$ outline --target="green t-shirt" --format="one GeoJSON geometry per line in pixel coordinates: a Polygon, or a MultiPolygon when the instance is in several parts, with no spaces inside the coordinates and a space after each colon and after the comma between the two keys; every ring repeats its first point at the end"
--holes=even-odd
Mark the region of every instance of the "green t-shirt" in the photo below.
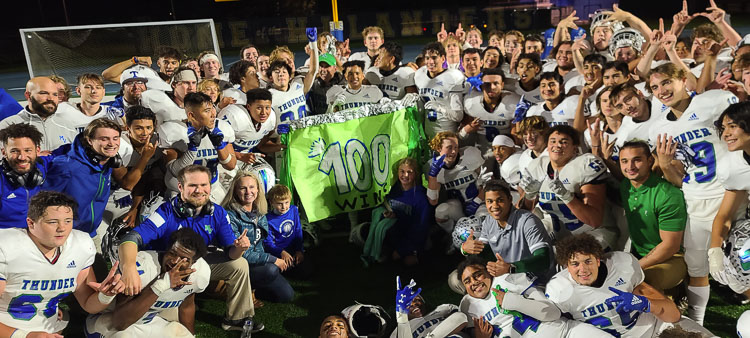
{"type": "Polygon", "coordinates": [[[662,241],[658,231],[684,231],[687,220],[686,205],[682,191],[664,179],[652,173],[644,184],[638,188],[633,187],[629,180],[623,180],[620,185],[620,193],[627,220],[632,245],[637,253],[643,257],[662,241]]]}

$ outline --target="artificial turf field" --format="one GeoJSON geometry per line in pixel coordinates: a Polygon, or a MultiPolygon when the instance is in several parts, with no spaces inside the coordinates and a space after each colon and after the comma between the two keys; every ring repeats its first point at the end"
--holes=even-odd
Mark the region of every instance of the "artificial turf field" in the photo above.
{"type": "MultiPolygon", "coordinates": [[[[256,320],[265,324],[265,331],[253,335],[259,337],[317,337],[320,324],[327,315],[339,312],[356,301],[367,304],[380,304],[392,315],[395,310],[395,276],[399,275],[406,281],[413,277],[422,291],[429,307],[444,303],[458,304],[461,297],[450,290],[446,282],[447,275],[455,268],[462,258],[458,253],[446,257],[437,246],[415,268],[406,268],[399,264],[391,262],[372,265],[365,269],[360,259],[361,249],[348,242],[348,233],[341,229],[322,234],[318,247],[308,249],[306,256],[314,262],[316,271],[309,280],[289,280],[296,291],[294,302],[286,304],[265,303],[264,307],[256,310],[256,320]]],[[[750,310],[750,305],[742,306],[731,305],[726,301],[731,291],[719,288],[712,281],[712,293],[704,325],[719,337],[735,337],[736,318],[745,310],[750,310]]],[[[230,337],[240,337],[240,332],[228,332],[221,329],[220,325],[224,312],[224,302],[201,294],[196,300],[198,308],[196,314],[196,336],[209,338],[230,337]]],[[[72,320],[65,332],[65,337],[83,337],[82,318],[72,314],[72,320]]],[[[387,337],[395,326],[395,319],[391,319],[387,331],[387,337]]]]}

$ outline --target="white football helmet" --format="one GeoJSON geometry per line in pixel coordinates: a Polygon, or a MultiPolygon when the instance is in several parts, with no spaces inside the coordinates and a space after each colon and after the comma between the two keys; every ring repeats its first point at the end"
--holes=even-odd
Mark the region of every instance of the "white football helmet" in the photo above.
{"type": "Polygon", "coordinates": [[[472,229],[476,238],[478,238],[482,228],[482,223],[481,219],[475,216],[468,217],[463,217],[458,220],[454,228],[452,234],[452,238],[453,244],[458,250],[462,245],[468,238],[470,235],[472,229]]]}
{"type": "Polygon", "coordinates": [[[625,47],[631,47],[635,50],[640,54],[643,46],[646,41],[639,31],[632,28],[624,28],[615,32],[610,39],[609,47],[609,51],[611,55],[616,55],[617,49],[625,47]]]}
{"type": "Polygon", "coordinates": [[[369,305],[357,303],[342,310],[342,314],[348,323],[352,337],[358,338],[379,337],[383,337],[387,326],[386,318],[388,315],[383,307],[375,305],[369,305]]]}

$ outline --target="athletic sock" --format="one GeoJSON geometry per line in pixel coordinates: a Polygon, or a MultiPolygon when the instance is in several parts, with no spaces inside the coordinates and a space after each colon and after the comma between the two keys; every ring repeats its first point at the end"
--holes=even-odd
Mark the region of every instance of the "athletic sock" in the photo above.
{"type": "Polygon", "coordinates": [[[710,295],[710,286],[687,286],[688,310],[688,317],[692,319],[699,324],[703,326],[703,322],[707,305],[710,295]]]}

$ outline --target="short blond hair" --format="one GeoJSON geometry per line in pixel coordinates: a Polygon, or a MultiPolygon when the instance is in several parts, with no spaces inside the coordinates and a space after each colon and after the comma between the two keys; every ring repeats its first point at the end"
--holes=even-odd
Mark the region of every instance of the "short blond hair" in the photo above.
{"type": "Polygon", "coordinates": [[[366,39],[367,35],[371,33],[376,33],[380,35],[381,39],[384,39],[384,34],[383,30],[379,27],[375,26],[368,26],[363,29],[362,34],[363,39],[366,39]]]}
{"type": "Polygon", "coordinates": [[[276,201],[280,201],[288,198],[291,199],[291,190],[286,186],[282,184],[276,184],[269,190],[267,194],[268,198],[268,201],[272,203],[276,201]]]}
{"type": "Polygon", "coordinates": [[[504,36],[504,38],[506,38],[511,35],[517,37],[517,42],[522,45],[524,44],[525,38],[523,34],[520,31],[516,30],[511,30],[507,32],[506,32],[504,36]]]}
{"type": "Polygon", "coordinates": [[[454,138],[458,139],[458,135],[456,133],[448,131],[442,131],[437,134],[430,140],[429,145],[431,149],[437,152],[440,152],[442,145],[443,141],[446,139],[450,138],[454,138]]]}
{"type": "Polygon", "coordinates": [[[549,123],[541,116],[528,116],[518,123],[517,126],[518,134],[522,136],[528,131],[538,131],[542,134],[546,133],[549,128],[549,123]]]}
{"type": "MultiPolygon", "coordinates": [[[[278,46],[270,53],[269,58],[269,64],[274,62],[275,61],[284,61],[281,57],[281,53],[286,53],[290,55],[293,59],[294,57],[294,53],[290,50],[288,46],[284,45],[285,46],[278,46]]],[[[290,76],[292,75],[291,73],[290,76]]]]}
{"type": "Polygon", "coordinates": [[[69,98],[72,96],[72,91],[71,87],[68,83],[63,77],[56,75],[50,75],[49,77],[53,82],[58,83],[63,85],[64,92],[66,93],[66,97],[69,98]]]}

